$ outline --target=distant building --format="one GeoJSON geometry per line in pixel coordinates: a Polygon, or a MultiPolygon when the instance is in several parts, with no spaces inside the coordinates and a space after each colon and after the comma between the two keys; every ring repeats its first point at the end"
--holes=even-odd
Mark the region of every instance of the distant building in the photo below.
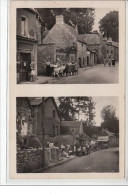
{"type": "Polygon", "coordinates": [[[24,8],[18,8],[17,11],[17,27],[16,31],[17,43],[17,82],[28,81],[29,79],[29,75],[28,71],[30,63],[32,62],[34,63],[34,67],[35,75],[37,75],[37,44],[40,43],[41,43],[41,32],[42,34],[44,24],[36,9],[24,8]]]}
{"type": "Polygon", "coordinates": [[[119,44],[116,42],[112,41],[112,38],[108,38],[107,40],[106,36],[104,39],[103,37],[104,47],[103,48],[104,56],[108,61],[109,57],[111,59],[115,59],[117,62],[119,59],[119,44]]]}
{"type": "Polygon", "coordinates": [[[110,38],[107,39],[106,36],[104,39],[101,34],[96,31],[97,32],[95,32],[88,34],[83,34],[79,36],[87,43],[87,51],[88,49],[87,58],[87,66],[94,66],[92,65],[103,63],[103,58],[106,58],[108,61],[109,57],[111,59],[115,59],[117,62],[119,59],[119,44],[116,42],[112,41],[112,39],[110,38]]]}
{"type": "Polygon", "coordinates": [[[118,138],[114,135],[116,134],[112,133],[106,129],[102,129],[102,130],[103,131],[99,132],[97,140],[99,144],[104,144],[104,143],[108,144],[109,147],[114,147],[118,145],[118,138]]]}
{"type": "Polygon", "coordinates": [[[83,128],[83,124],[82,121],[61,121],[61,133],[64,134],[62,133],[66,134],[65,133],[77,136],[77,135],[81,135],[84,134],[83,128]]]}
{"type": "Polygon", "coordinates": [[[91,62],[90,66],[94,66],[93,65],[101,63],[103,58],[102,51],[102,36],[97,32],[93,32],[95,33],[85,34],[80,35],[81,38],[84,39],[84,40],[87,44],[87,48],[89,52],[90,50],[90,56],[91,62]]]}
{"type": "Polygon", "coordinates": [[[46,65],[46,60],[50,60],[52,63],[56,62],[56,59],[59,58],[62,64],[74,61],[78,61],[77,62],[80,68],[83,67],[87,66],[87,48],[86,43],[82,37],[80,37],[77,31],[77,27],[76,29],[64,23],[64,20],[63,15],[58,15],[60,16],[56,16],[56,22],[52,29],[48,31],[45,31],[43,35],[44,38],[43,39],[42,44],[38,45],[38,57],[37,55],[38,61],[38,74],[45,73],[46,65]]]}

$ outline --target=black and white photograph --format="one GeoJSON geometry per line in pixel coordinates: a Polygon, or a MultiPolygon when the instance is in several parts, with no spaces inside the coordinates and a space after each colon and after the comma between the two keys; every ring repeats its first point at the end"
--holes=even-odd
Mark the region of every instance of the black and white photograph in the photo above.
{"type": "Polygon", "coordinates": [[[19,173],[115,173],[119,172],[119,106],[118,97],[110,97],[104,96],[100,97],[76,96],[71,97],[17,97],[16,100],[16,172],[19,173]]]}
{"type": "Polygon", "coordinates": [[[86,8],[80,8],[16,8],[16,70],[17,74],[16,79],[16,84],[115,84],[119,83],[119,59],[119,13],[118,9],[104,7],[102,8],[86,8]]]}

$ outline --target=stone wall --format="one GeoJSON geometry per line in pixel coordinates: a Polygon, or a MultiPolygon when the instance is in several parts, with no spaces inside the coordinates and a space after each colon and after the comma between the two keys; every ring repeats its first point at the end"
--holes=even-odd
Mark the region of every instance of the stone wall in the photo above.
{"type": "Polygon", "coordinates": [[[27,150],[21,150],[17,151],[17,173],[24,173],[31,172],[33,170],[41,168],[43,164],[43,160],[42,155],[43,153],[41,149],[33,149],[29,150],[29,149],[27,150]]]}
{"type": "Polygon", "coordinates": [[[50,60],[53,64],[54,63],[56,59],[55,46],[54,44],[45,44],[47,45],[40,44],[39,46],[38,44],[37,51],[37,61],[38,71],[38,75],[46,74],[46,60],[50,60]]]}
{"type": "MultiPolygon", "coordinates": [[[[34,149],[18,150],[17,153],[17,173],[25,173],[32,172],[34,170],[38,169],[43,168],[43,152],[41,148],[39,149],[34,149]]],[[[59,150],[58,148],[54,148],[50,149],[51,148],[45,148],[45,167],[48,166],[53,163],[57,163],[60,159],[61,155],[59,150]]]]}

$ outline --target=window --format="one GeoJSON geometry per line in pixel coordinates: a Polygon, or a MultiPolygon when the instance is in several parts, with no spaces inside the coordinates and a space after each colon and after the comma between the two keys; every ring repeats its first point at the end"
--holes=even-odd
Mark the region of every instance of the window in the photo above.
{"type": "Polygon", "coordinates": [[[22,16],[21,19],[21,35],[26,36],[27,36],[27,18],[22,16]]]}
{"type": "Polygon", "coordinates": [[[55,118],[55,110],[53,110],[53,114],[52,112],[53,115],[53,118],[55,118]]]}

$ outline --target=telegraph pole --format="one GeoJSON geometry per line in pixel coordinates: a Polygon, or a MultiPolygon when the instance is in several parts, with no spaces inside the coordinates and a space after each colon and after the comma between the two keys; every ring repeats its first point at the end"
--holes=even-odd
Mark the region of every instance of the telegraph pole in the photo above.
{"type": "Polygon", "coordinates": [[[44,97],[42,97],[42,141],[43,153],[43,157],[42,155],[43,159],[43,167],[45,164],[45,144],[44,139],[45,141],[45,135],[44,122],[44,97]]]}

